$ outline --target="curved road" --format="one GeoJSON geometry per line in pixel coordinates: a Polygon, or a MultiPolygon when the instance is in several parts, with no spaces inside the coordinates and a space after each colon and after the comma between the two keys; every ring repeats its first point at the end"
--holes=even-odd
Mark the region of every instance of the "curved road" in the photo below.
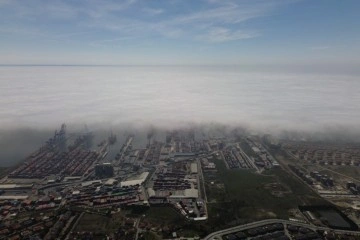
{"type": "Polygon", "coordinates": [[[205,237],[204,240],[221,239],[221,236],[227,234],[240,231],[247,229],[258,227],[265,225],[278,223],[287,224],[308,228],[314,230],[320,230],[331,231],[336,233],[345,234],[360,235],[360,231],[341,230],[337,230],[325,227],[320,227],[303,223],[290,221],[281,219],[266,219],[268,220],[257,221],[259,222],[254,222],[222,230],[212,233],[205,237]]]}

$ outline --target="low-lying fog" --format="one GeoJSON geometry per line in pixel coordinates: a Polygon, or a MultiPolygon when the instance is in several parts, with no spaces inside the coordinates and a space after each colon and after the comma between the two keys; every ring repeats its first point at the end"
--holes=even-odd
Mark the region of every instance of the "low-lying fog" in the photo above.
{"type": "Polygon", "coordinates": [[[189,125],[204,126],[215,123],[230,129],[240,126],[249,130],[277,134],[287,132],[314,133],[331,138],[339,136],[343,139],[356,139],[360,128],[358,124],[360,117],[360,82],[357,75],[329,73],[290,71],[266,71],[233,67],[98,67],[58,66],[27,66],[9,67],[1,66],[0,71],[0,165],[10,165],[22,159],[25,155],[34,150],[53,134],[54,130],[64,122],[69,126],[83,126],[88,123],[90,130],[130,129],[146,132],[149,125],[159,128],[189,127],[189,125]]]}

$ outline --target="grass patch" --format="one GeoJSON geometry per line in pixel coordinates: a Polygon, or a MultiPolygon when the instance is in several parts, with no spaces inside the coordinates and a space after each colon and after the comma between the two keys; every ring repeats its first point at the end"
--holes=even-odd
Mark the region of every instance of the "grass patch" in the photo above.
{"type": "MultiPolygon", "coordinates": [[[[324,166],[324,167],[336,172],[347,176],[358,180],[359,182],[360,180],[360,168],[356,166],[332,166],[326,165],[328,166],[324,166]]],[[[342,176],[334,173],[329,172],[337,178],[342,178],[342,176]]]]}
{"type": "Polygon", "coordinates": [[[212,188],[207,188],[208,192],[208,196],[216,197],[216,202],[208,204],[209,216],[209,223],[215,228],[219,228],[231,225],[269,218],[278,218],[289,219],[288,211],[301,205],[313,203],[324,203],[324,200],[319,197],[305,184],[281,168],[268,170],[262,175],[257,174],[253,171],[238,169],[240,170],[231,170],[227,169],[223,161],[217,158],[215,161],[218,171],[216,181],[225,184],[224,193],[221,195],[216,192],[212,192],[212,188]],[[282,197],[277,197],[272,194],[270,189],[265,189],[264,185],[277,182],[287,187],[293,193],[289,193],[282,197]]]}
{"type": "MultiPolygon", "coordinates": [[[[285,198],[278,198],[272,195],[271,192],[265,189],[263,185],[277,181],[274,176],[268,176],[260,175],[248,170],[228,170],[222,160],[218,159],[214,161],[217,165],[218,173],[218,181],[223,183],[225,187],[224,194],[220,195],[209,192],[209,196],[213,195],[217,197],[216,203],[208,204],[209,216],[209,222],[215,226],[224,225],[243,223],[260,219],[275,217],[280,217],[285,218],[287,215],[287,211],[284,207],[284,202],[291,202],[292,204],[292,199],[289,201],[285,198]]],[[[294,207],[292,205],[288,207],[294,207]]]]}
{"type": "Polygon", "coordinates": [[[0,176],[1,178],[5,176],[7,173],[8,168],[4,167],[0,167],[0,176]]]}
{"type": "MultiPolygon", "coordinates": [[[[273,169],[266,171],[267,174],[271,174],[275,175],[278,179],[278,181],[288,186],[291,190],[293,194],[292,195],[296,197],[297,203],[299,205],[316,205],[329,204],[329,203],[312,190],[310,186],[300,180],[281,168],[273,169]]],[[[291,164],[298,161],[291,157],[283,150],[279,148],[269,148],[270,153],[281,163],[285,165],[291,164]]]]}
{"type": "Polygon", "coordinates": [[[172,233],[177,231],[178,236],[189,237],[199,236],[203,237],[209,234],[213,229],[209,228],[205,222],[195,222],[187,220],[175,210],[171,207],[167,207],[161,206],[163,207],[151,207],[145,214],[141,221],[142,223],[146,223],[148,227],[152,227],[161,228],[162,230],[161,234],[164,239],[172,238],[172,233]]]}
{"type": "Polygon", "coordinates": [[[148,232],[143,233],[141,237],[138,238],[141,240],[158,240],[162,239],[161,237],[156,234],[152,232],[148,231],[148,232]]]}
{"type": "Polygon", "coordinates": [[[277,169],[273,169],[266,171],[266,174],[270,174],[275,176],[277,178],[278,182],[284,185],[288,186],[292,193],[291,195],[286,198],[290,198],[289,200],[293,201],[297,206],[302,205],[320,205],[325,204],[328,202],[322,198],[318,195],[306,184],[281,168],[275,168],[277,169]]]}
{"type": "Polygon", "coordinates": [[[160,224],[176,224],[184,221],[184,219],[177,211],[170,207],[150,207],[149,210],[145,212],[145,215],[144,220],[146,220],[153,223],[160,224]]]}
{"type": "Polygon", "coordinates": [[[106,232],[108,223],[109,223],[110,219],[109,217],[104,216],[95,214],[85,213],[81,218],[78,223],[78,224],[75,229],[76,232],[85,232],[102,233],[106,232]]]}
{"type": "Polygon", "coordinates": [[[88,213],[85,213],[79,221],[79,222],[75,229],[76,232],[92,232],[96,234],[105,234],[112,233],[116,232],[121,225],[122,225],[124,218],[121,214],[122,213],[116,213],[109,217],[101,215],[88,213]]]}

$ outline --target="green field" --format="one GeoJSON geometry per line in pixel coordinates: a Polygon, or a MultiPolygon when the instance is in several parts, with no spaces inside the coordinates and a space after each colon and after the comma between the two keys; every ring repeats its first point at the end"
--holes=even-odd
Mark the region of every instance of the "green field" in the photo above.
{"type": "Polygon", "coordinates": [[[349,177],[357,180],[360,181],[360,168],[356,166],[324,166],[324,167],[340,174],[343,174],[338,176],[338,174],[328,171],[327,170],[327,174],[333,175],[335,179],[338,178],[342,178],[344,177],[341,175],[346,175],[347,176],[349,177]]]}
{"type": "MultiPolygon", "coordinates": [[[[278,169],[272,169],[265,172],[265,174],[268,174],[274,176],[277,180],[277,182],[287,186],[291,191],[292,193],[290,197],[294,200],[297,205],[309,205],[313,204],[314,205],[319,204],[319,205],[323,204],[327,204],[327,201],[322,198],[316,193],[306,184],[288,172],[280,168],[276,168],[278,169]]],[[[288,196],[287,199],[289,199],[290,200],[288,196]]]]}
{"type": "Polygon", "coordinates": [[[207,187],[208,198],[217,198],[213,202],[209,199],[208,209],[209,211],[209,223],[216,228],[222,228],[219,226],[226,226],[236,224],[267,218],[288,218],[288,210],[292,208],[296,208],[300,205],[305,204],[323,202],[323,200],[319,197],[306,185],[282,169],[281,168],[269,170],[264,174],[260,175],[248,170],[231,170],[227,169],[223,161],[219,159],[214,159],[218,170],[216,182],[223,183],[225,187],[222,194],[219,193],[220,190],[212,187],[207,187]],[[283,197],[277,197],[271,194],[270,190],[263,188],[267,183],[280,183],[293,192],[289,193],[283,197]]]}
{"type": "Polygon", "coordinates": [[[209,234],[213,230],[208,227],[206,222],[195,222],[188,220],[177,212],[176,210],[171,207],[152,207],[146,212],[145,212],[144,216],[141,221],[149,223],[153,226],[161,227],[163,229],[162,233],[164,238],[171,238],[172,232],[177,232],[178,236],[190,237],[199,236],[203,237],[209,234]]]}
{"type": "Polygon", "coordinates": [[[114,214],[110,217],[96,214],[86,213],[81,217],[81,218],[78,223],[78,224],[75,229],[75,232],[92,232],[96,234],[114,233],[121,225],[123,221],[123,217],[120,213],[114,214]]]}
{"type": "Polygon", "coordinates": [[[5,176],[8,169],[9,168],[1,167],[0,168],[0,178],[5,176]]]}
{"type": "Polygon", "coordinates": [[[176,224],[180,222],[184,221],[184,217],[182,216],[172,208],[170,207],[152,207],[147,211],[146,211],[144,215],[145,215],[144,220],[152,223],[161,224],[176,224]]]}
{"type": "Polygon", "coordinates": [[[146,232],[142,234],[139,238],[139,240],[159,240],[162,238],[156,234],[152,232],[146,232]]]}
{"type": "Polygon", "coordinates": [[[91,214],[85,213],[79,221],[77,227],[76,225],[75,231],[80,232],[88,232],[101,233],[105,232],[109,221],[109,217],[104,216],[95,214],[91,214]]]}

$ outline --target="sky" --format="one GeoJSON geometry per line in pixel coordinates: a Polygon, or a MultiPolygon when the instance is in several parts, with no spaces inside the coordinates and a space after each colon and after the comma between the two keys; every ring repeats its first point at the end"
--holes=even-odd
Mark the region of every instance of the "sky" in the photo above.
{"type": "Polygon", "coordinates": [[[360,43],[360,1],[356,0],[223,0],[156,0],[152,1],[138,0],[51,0],[0,0],[0,64],[127,64],[131,65],[182,64],[188,65],[197,64],[248,64],[253,65],[268,64],[318,65],[344,67],[359,65],[360,43]]]}

